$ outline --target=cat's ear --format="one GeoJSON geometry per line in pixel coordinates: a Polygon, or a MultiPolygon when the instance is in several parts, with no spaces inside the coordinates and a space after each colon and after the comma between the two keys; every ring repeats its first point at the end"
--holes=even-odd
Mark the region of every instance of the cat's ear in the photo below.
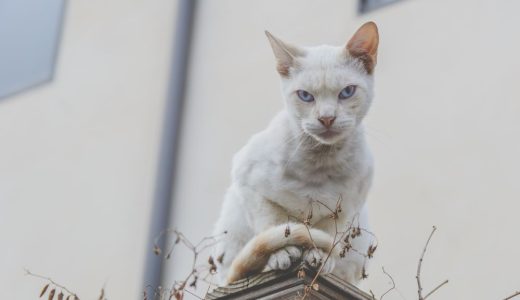
{"type": "Polygon", "coordinates": [[[284,42],[279,39],[275,37],[269,32],[265,30],[265,33],[270,43],[277,62],[277,70],[280,75],[284,77],[289,77],[289,72],[291,67],[295,67],[296,63],[296,57],[305,55],[303,50],[297,47],[284,42]]]}
{"type": "Polygon", "coordinates": [[[360,59],[363,63],[366,70],[368,74],[371,74],[373,71],[377,62],[377,53],[379,41],[379,37],[377,25],[373,22],[367,22],[360,27],[346,45],[346,49],[351,56],[360,59]]]}

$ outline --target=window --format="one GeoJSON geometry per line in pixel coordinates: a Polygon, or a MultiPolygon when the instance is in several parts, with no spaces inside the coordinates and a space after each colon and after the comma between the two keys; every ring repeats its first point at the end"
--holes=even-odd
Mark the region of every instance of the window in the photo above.
{"type": "Polygon", "coordinates": [[[0,0],[0,98],[23,90],[43,82],[51,80],[53,74],[61,27],[62,14],[64,6],[64,0],[0,0]]]}
{"type": "Polygon", "coordinates": [[[360,0],[359,5],[359,12],[360,14],[367,13],[374,10],[393,3],[400,1],[401,0],[360,0]]]}

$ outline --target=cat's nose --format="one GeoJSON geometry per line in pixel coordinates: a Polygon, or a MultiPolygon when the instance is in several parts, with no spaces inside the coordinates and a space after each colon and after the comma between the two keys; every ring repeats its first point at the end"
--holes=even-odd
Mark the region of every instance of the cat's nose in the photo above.
{"type": "Polygon", "coordinates": [[[336,118],[334,117],[321,117],[317,119],[327,128],[329,128],[331,127],[333,123],[336,118]]]}

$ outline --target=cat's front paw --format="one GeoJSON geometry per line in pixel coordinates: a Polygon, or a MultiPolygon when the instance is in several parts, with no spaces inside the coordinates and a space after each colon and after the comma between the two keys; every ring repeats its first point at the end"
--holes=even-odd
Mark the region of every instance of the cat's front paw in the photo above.
{"type": "Polygon", "coordinates": [[[335,266],[335,259],[331,254],[328,258],[327,255],[329,255],[320,249],[314,248],[307,250],[304,254],[304,260],[310,267],[314,268],[319,269],[324,262],[324,265],[320,272],[323,274],[327,274],[332,272],[335,266]]]}
{"type": "Polygon", "coordinates": [[[302,253],[301,249],[295,246],[288,246],[279,250],[278,250],[271,255],[268,261],[267,266],[272,270],[286,270],[294,263],[301,260],[302,253]]]}

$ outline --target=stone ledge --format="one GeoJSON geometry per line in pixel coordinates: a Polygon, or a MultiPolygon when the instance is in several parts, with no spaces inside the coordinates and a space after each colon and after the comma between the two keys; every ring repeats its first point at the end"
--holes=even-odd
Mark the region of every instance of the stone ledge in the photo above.
{"type": "MultiPolygon", "coordinates": [[[[244,300],[247,299],[260,299],[264,300],[279,299],[300,299],[304,294],[305,287],[308,286],[315,276],[316,272],[306,266],[296,266],[286,271],[272,271],[266,272],[247,278],[238,281],[226,287],[219,287],[206,296],[206,299],[217,299],[221,300],[236,299],[244,300]],[[298,272],[303,269],[305,274],[299,278],[298,272]]],[[[333,275],[329,274],[320,276],[315,282],[319,285],[317,290],[311,289],[306,298],[308,300],[318,299],[323,300],[329,299],[338,300],[342,299],[347,300],[372,300],[371,296],[367,294],[351,284],[346,282],[333,275]]]]}

